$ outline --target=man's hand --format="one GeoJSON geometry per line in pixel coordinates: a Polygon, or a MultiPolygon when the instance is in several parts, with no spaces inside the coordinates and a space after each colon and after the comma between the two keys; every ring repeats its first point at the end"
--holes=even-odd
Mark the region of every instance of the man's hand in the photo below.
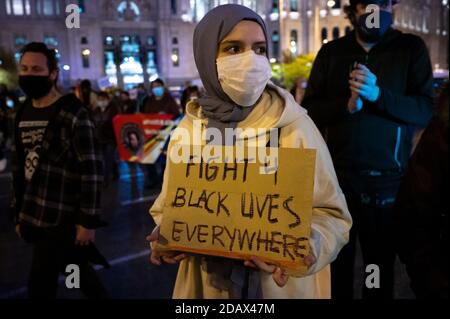
{"type": "Polygon", "coordinates": [[[154,243],[156,243],[159,237],[159,233],[160,227],[156,226],[153,230],[151,234],[146,237],[146,240],[149,241],[152,247],[151,251],[150,260],[151,263],[158,266],[162,265],[163,262],[169,264],[176,264],[183,259],[187,257],[187,254],[174,252],[166,252],[162,253],[158,252],[154,249],[154,243]]]}
{"type": "Polygon", "coordinates": [[[15,227],[15,231],[17,235],[21,238],[22,238],[22,236],[20,230],[20,224],[17,224],[15,227]]]}
{"type": "Polygon", "coordinates": [[[362,110],[363,106],[363,102],[360,96],[356,93],[352,91],[352,94],[349,100],[347,105],[347,109],[350,114],[353,114],[358,112],[362,110]]]}
{"type": "Polygon", "coordinates": [[[75,243],[76,245],[85,246],[89,245],[90,243],[95,241],[95,230],[93,229],[87,229],[80,225],[76,225],[76,238],[75,243]]]}
{"type": "MultiPolygon", "coordinates": [[[[252,256],[251,259],[244,262],[244,266],[250,267],[264,271],[268,273],[272,274],[272,278],[279,287],[284,287],[287,283],[289,277],[283,269],[274,265],[263,262],[262,260],[255,256],[252,256]]],[[[314,255],[310,251],[310,254],[303,259],[304,263],[309,269],[312,265],[316,263],[316,259],[314,255]]]]}
{"type": "Polygon", "coordinates": [[[377,85],[377,79],[376,75],[371,72],[366,66],[362,64],[358,64],[355,70],[351,71],[349,83],[351,91],[356,93],[362,98],[366,100],[371,102],[375,102],[378,100],[380,93],[380,89],[377,85]]]}

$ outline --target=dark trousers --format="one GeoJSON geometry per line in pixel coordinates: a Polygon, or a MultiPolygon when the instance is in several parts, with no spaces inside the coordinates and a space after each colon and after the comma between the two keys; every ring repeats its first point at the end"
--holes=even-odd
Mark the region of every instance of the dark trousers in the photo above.
{"type": "Polygon", "coordinates": [[[370,176],[358,174],[338,172],[339,183],[345,195],[349,209],[353,219],[353,226],[350,233],[350,241],[341,251],[336,260],[331,264],[332,278],[332,299],[354,299],[354,287],[356,242],[359,238],[362,253],[364,274],[362,283],[363,299],[389,299],[393,298],[395,251],[394,245],[393,206],[401,178],[401,174],[392,174],[385,176],[370,176]],[[366,273],[366,267],[372,264],[377,265],[380,271],[379,276],[380,287],[369,289],[366,285],[366,279],[373,271],[366,273]]]}
{"type": "Polygon", "coordinates": [[[68,228],[67,227],[56,229],[42,231],[32,227],[28,227],[21,225],[21,232],[23,237],[29,242],[33,244],[32,260],[28,283],[28,295],[30,299],[55,299],[57,295],[58,283],[59,274],[70,275],[66,272],[66,267],[71,264],[78,265],[80,272],[80,290],[88,299],[106,299],[108,295],[96,272],[89,263],[86,257],[80,251],[79,247],[74,244],[75,236],[75,226],[68,228]]]}
{"type": "Polygon", "coordinates": [[[107,186],[114,180],[117,180],[119,176],[119,172],[118,157],[117,148],[113,141],[108,143],[101,144],[101,148],[103,157],[104,165],[104,185],[107,186]]]}
{"type": "Polygon", "coordinates": [[[156,164],[147,164],[145,165],[147,172],[147,187],[159,187],[162,183],[162,173],[160,172],[161,166],[162,165],[158,162],[154,163],[156,164]]]}

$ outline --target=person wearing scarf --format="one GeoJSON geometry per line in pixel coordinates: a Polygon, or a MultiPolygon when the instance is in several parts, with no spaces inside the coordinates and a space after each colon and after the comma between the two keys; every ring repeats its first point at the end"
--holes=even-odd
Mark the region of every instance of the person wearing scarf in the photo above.
{"type": "MultiPolygon", "coordinates": [[[[152,250],[151,261],[156,264],[180,262],[173,297],[195,299],[201,298],[216,299],[229,298],[233,299],[314,298],[330,298],[330,264],[336,257],[342,247],[347,243],[352,222],[343,194],[339,186],[329,152],[322,137],[305,110],[296,103],[290,93],[270,82],[271,70],[267,53],[268,36],[265,24],[261,17],[249,8],[239,5],[230,4],[217,7],[209,12],[198,24],[194,33],[194,58],[207,95],[187,104],[186,115],[177,128],[193,133],[194,121],[200,121],[203,129],[207,130],[206,136],[214,136],[208,130],[220,131],[224,137],[226,128],[255,128],[255,136],[246,136],[248,145],[255,145],[258,135],[265,130],[279,129],[279,146],[290,148],[311,148],[317,150],[313,202],[313,211],[310,242],[311,254],[305,257],[304,263],[309,266],[307,274],[303,277],[287,277],[282,269],[265,263],[256,258],[246,261],[198,255],[176,254],[172,257],[162,256],[152,250]]],[[[161,193],[149,211],[157,226],[147,239],[153,243],[158,237],[159,226],[163,218],[163,207],[167,191],[168,180],[173,177],[166,166],[161,193]]],[[[209,144],[224,144],[230,140],[224,138],[220,140],[208,140],[209,144]]],[[[170,141],[170,148],[178,141],[170,141]]],[[[237,135],[232,143],[241,139],[237,135]]]]}

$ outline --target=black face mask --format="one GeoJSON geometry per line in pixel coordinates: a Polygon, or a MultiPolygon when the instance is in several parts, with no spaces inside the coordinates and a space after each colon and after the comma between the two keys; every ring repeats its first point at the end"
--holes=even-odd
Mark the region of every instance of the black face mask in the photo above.
{"type": "Polygon", "coordinates": [[[54,85],[53,81],[51,81],[49,76],[19,76],[19,84],[24,93],[29,97],[33,99],[38,99],[43,97],[47,95],[50,91],[54,85]]]}
{"type": "Polygon", "coordinates": [[[379,41],[391,26],[393,22],[393,18],[392,13],[382,10],[379,11],[380,17],[380,23],[379,27],[372,27],[370,24],[374,22],[372,17],[370,17],[373,13],[367,13],[359,17],[357,21],[356,30],[359,36],[364,42],[369,43],[375,43],[379,41]]]}

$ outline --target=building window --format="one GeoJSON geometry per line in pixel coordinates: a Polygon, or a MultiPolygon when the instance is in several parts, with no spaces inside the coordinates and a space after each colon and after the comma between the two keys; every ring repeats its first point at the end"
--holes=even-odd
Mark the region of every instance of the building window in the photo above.
{"type": "Polygon", "coordinates": [[[180,59],[179,50],[178,48],[173,48],[172,51],[171,60],[172,58],[172,63],[174,67],[179,67],[180,63],[180,59]]]}
{"type": "Polygon", "coordinates": [[[117,68],[115,62],[115,55],[114,51],[105,51],[105,57],[104,55],[105,61],[105,72],[108,77],[110,82],[115,85],[117,85],[117,68]]]}
{"type": "Polygon", "coordinates": [[[81,37],[81,41],[80,41],[82,45],[88,44],[88,41],[87,37],[81,37]]]}
{"type": "Polygon", "coordinates": [[[43,14],[46,15],[53,15],[54,13],[53,0],[43,0],[43,14]]]}
{"type": "Polygon", "coordinates": [[[56,38],[57,37],[47,36],[45,37],[44,38],[44,43],[49,47],[58,47],[58,43],[59,44],[56,38]]]}
{"type": "Polygon", "coordinates": [[[120,66],[120,72],[122,73],[124,83],[126,90],[140,83],[144,82],[144,71],[141,59],[141,53],[143,48],[141,46],[141,41],[139,35],[134,34],[132,35],[124,35],[120,37],[120,49],[118,58],[120,66]]]}
{"type": "Polygon", "coordinates": [[[8,15],[24,15],[24,5],[22,0],[6,0],[6,10],[8,15]]]}
{"type": "Polygon", "coordinates": [[[80,13],[85,13],[86,11],[85,5],[85,1],[83,0],[78,0],[78,6],[80,10],[80,13]]]}
{"type": "Polygon", "coordinates": [[[10,0],[6,0],[6,11],[7,15],[11,15],[12,13],[10,0]]]}
{"type": "Polygon", "coordinates": [[[328,32],[326,28],[322,28],[321,35],[322,44],[323,43],[327,43],[328,41],[328,32]]]}
{"type": "Polygon", "coordinates": [[[147,53],[147,73],[151,76],[157,74],[157,68],[156,55],[156,51],[153,50],[149,50],[147,53]]]}
{"type": "Polygon", "coordinates": [[[298,12],[298,1],[296,0],[290,0],[290,11],[293,12],[298,12]]]}
{"type": "Polygon", "coordinates": [[[30,15],[31,13],[31,11],[30,0],[25,0],[25,13],[26,15],[30,15]]]}
{"type": "Polygon", "coordinates": [[[81,53],[82,57],[82,64],[83,68],[89,68],[90,66],[90,55],[91,53],[89,49],[83,49],[81,53]]]}
{"type": "Polygon", "coordinates": [[[155,46],[156,45],[156,41],[154,36],[151,36],[147,37],[147,45],[151,46],[155,46]]]}
{"type": "Polygon", "coordinates": [[[177,37],[173,37],[172,40],[172,45],[178,45],[178,38],[177,37]]]}
{"type": "Polygon", "coordinates": [[[279,13],[279,0],[273,0],[272,3],[272,8],[271,13],[279,13]]]}
{"type": "Polygon", "coordinates": [[[132,20],[137,21],[140,17],[140,10],[136,3],[132,1],[123,1],[118,5],[117,9],[119,20],[132,20]]]}
{"type": "Polygon", "coordinates": [[[107,46],[113,46],[114,44],[114,38],[111,36],[106,36],[105,39],[104,44],[107,46]]]}
{"type": "Polygon", "coordinates": [[[28,42],[25,36],[16,36],[15,39],[15,45],[16,47],[20,47],[25,46],[28,42]]]}
{"type": "Polygon", "coordinates": [[[292,30],[290,36],[290,50],[293,55],[297,55],[297,50],[298,38],[298,34],[297,30],[292,30]]]}
{"type": "Polygon", "coordinates": [[[279,56],[279,47],[280,37],[278,31],[274,31],[272,35],[272,54],[275,58],[279,56]]]}
{"type": "Polygon", "coordinates": [[[327,6],[332,9],[340,9],[341,7],[341,1],[339,0],[331,0],[327,1],[327,6]]]}
{"type": "Polygon", "coordinates": [[[176,15],[177,13],[177,0],[172,0],[170,1],[171,9],[171,13],[172,15],[176,15]]]}
{"type": "Polygon", "coordinates": [[[340,36],[340,31],[338,27],[334,27],[332,32],[333,40],[335,40],[339,38],[340,36]]]}

